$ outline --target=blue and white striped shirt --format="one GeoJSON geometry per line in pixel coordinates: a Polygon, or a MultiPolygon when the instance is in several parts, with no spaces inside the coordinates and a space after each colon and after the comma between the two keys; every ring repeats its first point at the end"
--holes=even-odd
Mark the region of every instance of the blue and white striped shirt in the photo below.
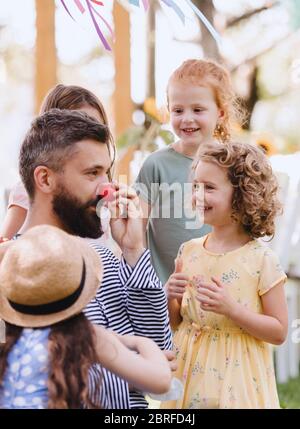
{"type": "MultiPolygon", "coordinates": [[[[162,285],[155,272],[150,260],[150,251],[146,250],[133,268],[127,264],[123,256],[120,262],[107,248],[92,244],[91,245],[101,258],[103,269],[103,276],[101,285],[96,296],[87,307],[84,312],[90,321],[121,334],[144,336],[153,339],[162,350],[171,349],[172,343],[172,336],[170,328],[166,296],[162,285]]],[[[99,398],[104,407],[112,409],[146,408],[148,405],[142,393],[129,391],[128,383],[98,365],[91,372],[90,385],[93,398],[99,398]],[[101,372],[102,382],[99,387],[99,372],[101,372]]]]}

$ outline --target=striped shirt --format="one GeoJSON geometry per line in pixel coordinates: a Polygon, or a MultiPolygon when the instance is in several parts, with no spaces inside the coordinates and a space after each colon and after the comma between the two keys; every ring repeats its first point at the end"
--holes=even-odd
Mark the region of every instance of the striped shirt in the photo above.
{"type": "MultiPolygon", "coordinates": [[[[146,250],[133,268],[122,258],[120,262],[109,249],[94,244],[90,244],[100,257],[103,265],[103,274],[101,286],[95,297],[86,308],[84,312],[90,321],[121,334],[144,336],[153,339],[162,350],[171,349],[172,343],[172,338],[169,321],[166,296],[162,285],[155,272],[150,260],[150,251],[146,250]]],[[[99,365],[96,365],[91,372],[90,383],[92,397],[101,402],[103,407],[112,409],[147,408],[148,404],[141,392],[130,391],[126,382],[99,365]],[[99,373],[101,373],[102,382],[99,387],[99,373]]]]}

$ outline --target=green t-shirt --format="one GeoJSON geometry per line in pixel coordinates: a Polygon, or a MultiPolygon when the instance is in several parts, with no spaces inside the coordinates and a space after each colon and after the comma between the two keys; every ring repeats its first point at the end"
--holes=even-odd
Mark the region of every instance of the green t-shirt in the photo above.
{"type": "Polygon", "coordinates": [[[191,202],[192,196],[191,171],[192,159],[177,152],[170,146],[151,154],[145,161],[137,178],[134,186],[140,197],[152,207],[147,232],[147,236],[148,246],[151,252],[153,264],[159,277],[164,285],[174,269],[174,262],[181,244],[192,239],[201,237],[210,231],[210,227],[201,224],[192,211],[192,206],[191,202]]]}

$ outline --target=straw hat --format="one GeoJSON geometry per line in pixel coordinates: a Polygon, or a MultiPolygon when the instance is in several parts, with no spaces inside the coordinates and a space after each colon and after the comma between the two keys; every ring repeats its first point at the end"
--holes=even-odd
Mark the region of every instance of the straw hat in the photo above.
{"type": "Polygon", "coordinates": [[[47,225],[40,225],[32,228],[10,246],[6,251],[0,265],[0,318],[9,323],[22,327],[42,327],[54,324],[80,313],[96,294],[101,280],[103,271],[99,257],[89,245],[81,239],[70,235],[58,228],[47,225]]]}

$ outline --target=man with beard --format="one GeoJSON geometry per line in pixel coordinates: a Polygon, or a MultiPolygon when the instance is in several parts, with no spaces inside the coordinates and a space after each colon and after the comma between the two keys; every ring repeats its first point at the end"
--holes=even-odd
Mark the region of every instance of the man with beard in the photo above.
{"type": "MultiPolygon", "coordinates": [[[[49,224],[81,237],[98,238],[102,235],[101,224],[96,209],[98,201],[97,190],[100,184],[107,180],[107,175],[111,167],[108,144],[110,135],[108,128],[82,112],[53,109],[34,120],[20,150],[19,166],[20,174],[30,200],[30,207],[26,221],[19,234],[32,227],[41,224],[49,224]]],[[[109,208],[112,212],[111,227],[112,236],[122,250],[122,258],[120,262],[107,248],[92,245],[101,258],[104,270],[102,283],[95,298],[86,309],[86,315],[93,322],[113,330],[119,334],[141,335],[153,339],[163,351],[171,348],[171,335],[165,294],[161,284],[151,264],[149,251],[143,247],[143,230],[138,197],[135,192],[124,185],[115,184],[115,200],[109,203],[109,208]],[[120,216],[121,203],[125,206],[127,215],[120,216]]],[[[97,389],[98,368],[93,369],[91,378],[93,397],[100,393],[102,402],[108,408],[146,408],[148,403],[140,392],[130,391],[128,384],[101,368],[102,387],[97,389]]]]}

